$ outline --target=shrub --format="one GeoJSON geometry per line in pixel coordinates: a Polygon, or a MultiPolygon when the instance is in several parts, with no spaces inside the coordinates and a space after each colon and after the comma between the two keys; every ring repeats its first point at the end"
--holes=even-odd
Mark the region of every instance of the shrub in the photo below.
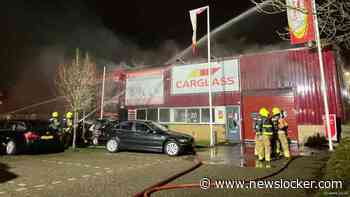
{"type": "Polygon", "coordinates": [[[336,149],[334,153],[331,156],[328,162],[327,163],[326,174],[327,178],[336,178],[346,180],[350,180],[350,138],[345,138],[336,149]]]}
{"type": "Polygon", "coordinates": [[[327,141],[325,137],[324,136],[320,136],[320,135],[318,132],[316,136],[311,136],[308,138],[306,143],[305,144],[306,146],[311,147],[319,148],[327,144],[327,141]]]}
{"type": "Polygon", "coordinates": [[[332,154],[330,158],[327,163],[325,175],[325,180],[340,180],[344,181],[343,186],[343,192],[344,190],[349,192],[350,188],[349,182],[350,180],[350,138],[344,138],[340,144],[332,154]]]}

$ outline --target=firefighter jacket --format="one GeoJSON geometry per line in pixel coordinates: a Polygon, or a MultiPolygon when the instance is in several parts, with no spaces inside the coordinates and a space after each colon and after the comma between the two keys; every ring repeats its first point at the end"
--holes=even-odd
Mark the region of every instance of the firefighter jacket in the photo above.
{"type": "Polygon", "coordinates": [[[274,133],[277,133],[279,129],[278,125],[279,123],[280,118],[280,114],[277,114],[271,117],[271,121],[273,126],[273,129],[274,133]]]}
{"type": "Polygon", "coordinates": [[[71,131],[73,127],[73,120],[70,118],[66,118],[64,119],[63,120],[63,129],[64,127],[63,131],[66,132],[71,133],[71,131]]]}
{"type": "Polygon", "coordinates": [[[263,135],[272,136],[273,134],[273,127],[272,123],[270,119],[266,117],[262,117],[262,123],[261,127],[262,133],[263,135]]]}
{"type": "Polygon", "coordinates": [[[281,114],[276,114],[278,115],[273,116],[271,119],[273,126],[274,132],[283,131],[287,132],[288,128],[288,124],[286,120],[281,114]]]}
{"type": "Polygon", "coordinates": [[[257,135],[262,134],[262,119],[263,118],[259,117],[253,120],[255,121],[254,124],[254,129],[257,135]]]}
{"type": "Polygon", "coordinates": [[[59,130],[61,125],[60,120],[59,122],[58,118],[50,118],[49,121],[49,126],[50,128],[59,130]]]}
{"type": "Polygon", "coordinates": [[[67,118],[63,119],[63,124],[64,128],[69,128],[73,127],[73,120],[70,118],[67,118]]]}
{"type": "Polygon", "coordinates": [[[278,126],[279,130],[282,130],[286,132],[288,131],[288,124],[285,118],[280,118],[278,122],[278,126]]]}

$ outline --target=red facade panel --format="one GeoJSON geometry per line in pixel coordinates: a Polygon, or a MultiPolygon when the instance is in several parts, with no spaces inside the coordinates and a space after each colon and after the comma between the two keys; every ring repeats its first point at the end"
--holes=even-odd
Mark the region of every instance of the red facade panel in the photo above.
{"type": "MultiPolygon", "coordinates": [[[[324,111],[321,89],[321,84],[318,57],[316,52],[306,49],[299,49],[259,54],[245,55],[240,57],[241,83],[242,91],[286,88],[293,88],[295,97],[295,109],[297,113],[297,119],[300,124],[321,124],[321,118],[324,111]]],[[[328,100],[330,113],[336,113],[338,117],[342,117],[342,106],[334,55],[332,51],[326,50],[323,55],[325,66],[328,100]]]]}
{"type": "Polygon", "coordinates": [[[243,96],[243,105],[242,110],[243,108],[242,114],[244,118],[243,125],[243,139],[254,140],[255,136],[255,133],[253,129],[253,121],[251,117],[251,113],[258,112],[261,107],[266,107],[271,112],[272,107],[279,107],[288,112],[287,120],[289,125],[288,132],[288,137],[292,140],[298,140],[297,122],[296,117],[296,113],[294,109],[294,97],[292,92],[291,94],[277,95],[255,95],[243,96]]]}
{"type": "MultiPolygon", "coordinates": [[[[213,105],[222,106],[222,105],[241,105],[241,92],[244,93],[248,91],[261,91],[262,90],[290,89],[293,94],[294,110],[298,124],[322,124],[321,118],[324,112],[323,99],[322,99],[320,72],[317,52],[304,48],[303,49],[283,50],[283,51],[268,52],[268,53],[250,54],[240,56],[240,81],[241,92],[221,92],[221,93],[213,93],[213,105]]],[[[323,57],[325,64],[328,104],[329,103],[330,113],[336,113],[337,117],[343,118],[340,84],[337,76],[337,69],[336,69],[335,58],[333,52],[329,50],[324,50],[323,57]]],[[[171,66],[164,67],[164,103],[153,107],[190,107],[190,106],[208,106],[209,105],[207,93],[201,93],[201,94],[178,94],[178,95],[171,95],[171,66]]],[[[119,82],[120,83],[118,87],[125,89],[125,80],[120,80],[124,82],[119,82]]],[[[249,119],[250,116],[243,116],[244,119],[249,119]]],[[[152,107],[152,106],[135,106],[135,107],[152,107]]]]}

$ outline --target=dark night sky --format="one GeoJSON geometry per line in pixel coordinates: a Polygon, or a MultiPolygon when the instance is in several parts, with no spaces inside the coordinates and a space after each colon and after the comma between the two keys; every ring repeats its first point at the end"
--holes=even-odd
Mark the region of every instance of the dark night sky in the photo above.
{"type": "MultiPolygon", "coordinates": [[[[150,1],[141,1],[131,0],[129,1],[123,1],[126,3],[118,3],[118,1],[95,1],[91,3],[91,7],[95,7],[98,15],[102,17],[106,25],[115,32],[128,36],[142,46],[147,47],[151,46],[155,47],[160,44],[165,40],[172,39],[183,45],[185,44],[189,44],[192,29],[190,24],[188,10],[207,5],[209,4],[211,8],[211,16],[212,28],[216,27],[227,21],[233,17],[245,11],[247,8],[252,7],[252,3],[248,0],[232,1],[219,0],[205,1],[196,0],[188,1],[154,1],[157,3],[150,3],[150,1]]],[[[198,19],[201,23],[205,22],[205,15],[202,17],[198,17],[198,19]]],[[[205,25],[203,25],[204,29],[205,31],[205,25]]]]}
{"type": "MultiPolygon", "coordinates": [[[[50,98],[56,93],[53,83],[56,66],[69,56],[74,55],[74,50],[77,46],[83,51],[88,51],[93,57],[97,58],[100,65],[113,64],[124,62],[128,64],[137,64],[160,65],[191,44],[192,30],[188,10],[209,4],[211,9],[211,30],[242,13],[254,5],[248,0],[231,1],[225,0],[202,1],[198,0],[178,1],[142,1],[130,0],[126,1],[106,0],[75,0],[71,1],[63,0],[2,0],[0,7],[0,22],[1,26],[0,37],[0,56],[1,60],[0,73],[0,89],[7,89],[18,101],[12,102],[24,103],[29,100],[33,102],[46,98],[50,98]]],[[[260,33],[264,33],[264,28],[251,26],[242,22],[236,29],[245,32],[258,34],[257,38],[262,39],[260,33]]],[[[206,34],[206,18],[204,14],[198,18],[198,38],[206,34]]],[[[246,37],[239,35],[237,41],[246,37]]],[[[253,39],[253,43],[258,41],[253,39]]]]}

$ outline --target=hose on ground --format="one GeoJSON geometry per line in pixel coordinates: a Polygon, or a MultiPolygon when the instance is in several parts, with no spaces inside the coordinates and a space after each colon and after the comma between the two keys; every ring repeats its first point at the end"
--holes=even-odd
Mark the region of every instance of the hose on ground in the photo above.
{"type": "Polygon", "coordinates": [[[202,165],[202,162],[198,155],[195,152],[194,154],[196,155],[195,164],[189,168],[168,178],[157,183],[145,189],[141,192],[138,193],[133,196],[136,197],[142,197],[146,195],[147,195],[148,191],[152,191],[154,188],[158,188],[165,185],[170,182],[192,171],[196,169],[202,165]]]}
{"type": "MultiPolygon", "coordinates": [[[[151,196],[152,193],[158,192],[163,190],[178,189],[183,189],[196,188],[200,189],[200,184],[198,183],[182,184],[167,184],[170,182],[196,169],[202,165],[202,161],[198,155],[196,153],[196,161],[195,165],[188,169],[180,173],[174,175],[169,178],[158,183],[154,185],[135,195],[134,197],[147,197],[151,196]]],[[[295,156],[297,157],[292,157],[285,165],[278,170],[274,172],[267,175],[261,177],[257,177],[252,179],[242,180],[247,182],[250,181],[254,181],[263,180],[275,176],[283,171],[288,168],[289,165],[296,159],[300,157],[301,156],[295,156]]],[[[210,183],[212,187],[215,187],[214,183],[210,183]]]]}

